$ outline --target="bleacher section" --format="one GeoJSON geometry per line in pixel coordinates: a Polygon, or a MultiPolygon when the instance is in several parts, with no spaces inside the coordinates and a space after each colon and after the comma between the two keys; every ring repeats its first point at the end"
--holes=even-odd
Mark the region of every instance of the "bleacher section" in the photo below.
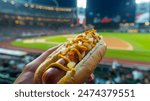
{"type": "Polygon", "coordinates": [[[25,16],[41,17],[54,18],[75,18],[74,13],[72,13],[74,9],[72,8],[62,8],[52,7],[39,5],[26,3],[22,4],[24,3],[17,3],[17,2],[15,3],[0,1],[0,12],[8,14],[18,15],[25,16]]]}
{"type": "Polygon", "coordinates": [[[59,7],[47,6],[40,5],[28,3],[22,3],[16,2],[13,0],[0,0],[0,25],[24,25],[22,26],[27,25],[46,26],[49,26],[49,24],[58,24],[63,26],[66,25],[70,26],[70,25],[75,23],[76,21],[76,16],[75,9],[73,8],[63,8],[59,7]]]}
{"type": "MultiPolygon", "coordinates": [[[[111,64],[99,64],[94,73],[95,77],[95,79],[88,83],[99,84],[138,84],[136,83],[149,84],[150,82],[150,78],[149,73],[150,75],[150,70],[148,70],[138,69],[131,66],[132,67],[121,66],[123,65],[118,65],[118,67],[114,68],[113,69],[111,64]]],[[[30,62],[36,58],[36,57],[40,55],[38,54],[33,53],[31,54],[19,56],[15,56],[3,54],[2,56],[0,53],[0,84],[3,83],[7,83],[9,84],[14,82],[14,81],[22,71],[26,64],[30,62]]]]}

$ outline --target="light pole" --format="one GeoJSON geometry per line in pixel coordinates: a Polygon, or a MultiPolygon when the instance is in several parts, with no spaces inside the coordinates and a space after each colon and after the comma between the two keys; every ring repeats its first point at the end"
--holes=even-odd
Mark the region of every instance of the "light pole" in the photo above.
{"type": "Polygon", "coordinates": [[[57,0],[53,0],[53,1],[56,5],[56,7],[59,7],[59,4],[57,0]]]}
{"type": "Polygon", "coordinates": [[[149,24],[150,22],[150,0],[149,0],[148,4],[149,2],[149,24]]]}

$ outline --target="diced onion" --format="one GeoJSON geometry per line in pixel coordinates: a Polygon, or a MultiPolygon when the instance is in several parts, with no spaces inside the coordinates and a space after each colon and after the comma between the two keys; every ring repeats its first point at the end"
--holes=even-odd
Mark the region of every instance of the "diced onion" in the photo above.
{"type": "Polygon", "coordinates": [[[67,66],[67,67],[72,68],[74,68],[76,64],[76,63],[72,61],[68,63],[67,66]]]}
{"type": "Polygon", "coordinates": [[[66,47],[62,47],[61,52],[62,52],[66,50],[66,47]]]}
{"type": "Polygon", "coordinates": [[[92,38],[92,35],[91,34],[87,34],[88,39],[89,38],[92,38]]]}
{"type": "Polygon", "coordinates": [[[78,41],[78,45],[82,45],[82,42],[80,41],[78,41]]]}
{"type": "Polygon", "coordinates": [[[71,45],[73,43],[71,39],[70,42],[71,45]]]}
{"type": "Polygon", "coordinates": [[[73,44],[72,46],[70,46],[71,49],[75,47],[73,44]]]}
{"type": "Polygon", "coordinates": [[[94,42],[94,38],[89,38],[90,41],[94,42]]]}
{"type": "Polygon", "coordinates": [[[61,51],[62,54],[66,54],[66,53],[69,49],[65,47],[66,48],[62,48],[61,51]]]}
{"type": "Polygon", "coordinates": [[[86,34],[84,33],[81,35],[86,36],[86,34]]]}

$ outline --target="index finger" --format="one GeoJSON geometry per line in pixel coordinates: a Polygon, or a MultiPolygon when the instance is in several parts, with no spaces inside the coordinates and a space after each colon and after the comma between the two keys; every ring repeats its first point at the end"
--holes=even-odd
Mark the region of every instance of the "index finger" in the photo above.
{"type": "Polygon", "coordinates": [[[42,62],[54,51],[59,47],[62,45],[60,43],[59,45],[49,49],[43,53],[37,58],[28,64],[27,64],[25,69],[26,71],[30,71],[35,72],[35,71],[42,62]]]}

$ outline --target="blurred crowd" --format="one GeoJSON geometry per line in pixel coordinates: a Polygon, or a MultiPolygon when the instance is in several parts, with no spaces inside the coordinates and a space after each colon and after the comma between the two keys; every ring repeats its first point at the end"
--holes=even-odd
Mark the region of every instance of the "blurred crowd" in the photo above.
{"type": "Polygon", "coordinates": [[[150,75],[150,69],[145,69],[145,70],[141,68],[141,69],[136,67],[130,66],[126,67],[128,66],[123,66],[119,64],[115,61],[111,64],[113,65],[107,65],[105,64],[101,65],[96,69],[95,74],[95,81],[92,83],[101,84],[150,84],[150,78],[149,73],[150,75]]]}
{"type": "Polygon", "coordinates": [[[26,64],[30,62],[36,57],[39,55],[36,54],[31,54],[23,56],[19,57],[13,56],[4,55],[0,55],[0,84],[10,84],[14,82],[14,81],[22,71],[26,64]]]}
{"type": "Polygon", "coordinates": [[[25,37],[29,36],[27,37],[35,36],[37,33],[37,35],[41,35],[45,33],[45,31],[41,29],[37,30],[32,30],[36,28],[22,27],[17,27],[19,28],[15,27],[0,27],[0,41],[4,41],[13,39],[18,38],[25,37]]]}
{"type": "MultiPolygon", "coordinates": [[[[99,84],[150,84],[150,78],[149,73],[150,75],[150,70],[147,70],[139,69],[135,67],[126,67],[121,65],[114,61],[112,64],[113,65],[101,64],[96,68],[96,69],[94,73],[95,77],[95,80],[90,82],[90,83],[99,84]]],[[[40,54],[30,54],[20,57],[13,57],[11,56],[7,57],[1,56],[0,61],[0,84],[2,83],[6,84],[9,83],[9,84],[14,82],[14,81],[22,71],[26,64],[27,64],[36,58],[40,54]]]]}
{"type": "Polygon", "coordinates": [[[83,32],[83,28],[81,26],[75,27],[66,27],[58,24],[58,25],[55,24],[54,26],[52,23],[52,25],[48,27],[34,26],[30,27],[32,26],[19,26],[11,27],[13,26],[9,27],[8,26],[6,27],[2,27],[1,25],[0,30],[0,41],[4,41],[9,40],[20,38],[26,38],[33,37],[44,36],[56,34],[62,34],[73,33],[80,32],[82,30],[83,32]]]}

